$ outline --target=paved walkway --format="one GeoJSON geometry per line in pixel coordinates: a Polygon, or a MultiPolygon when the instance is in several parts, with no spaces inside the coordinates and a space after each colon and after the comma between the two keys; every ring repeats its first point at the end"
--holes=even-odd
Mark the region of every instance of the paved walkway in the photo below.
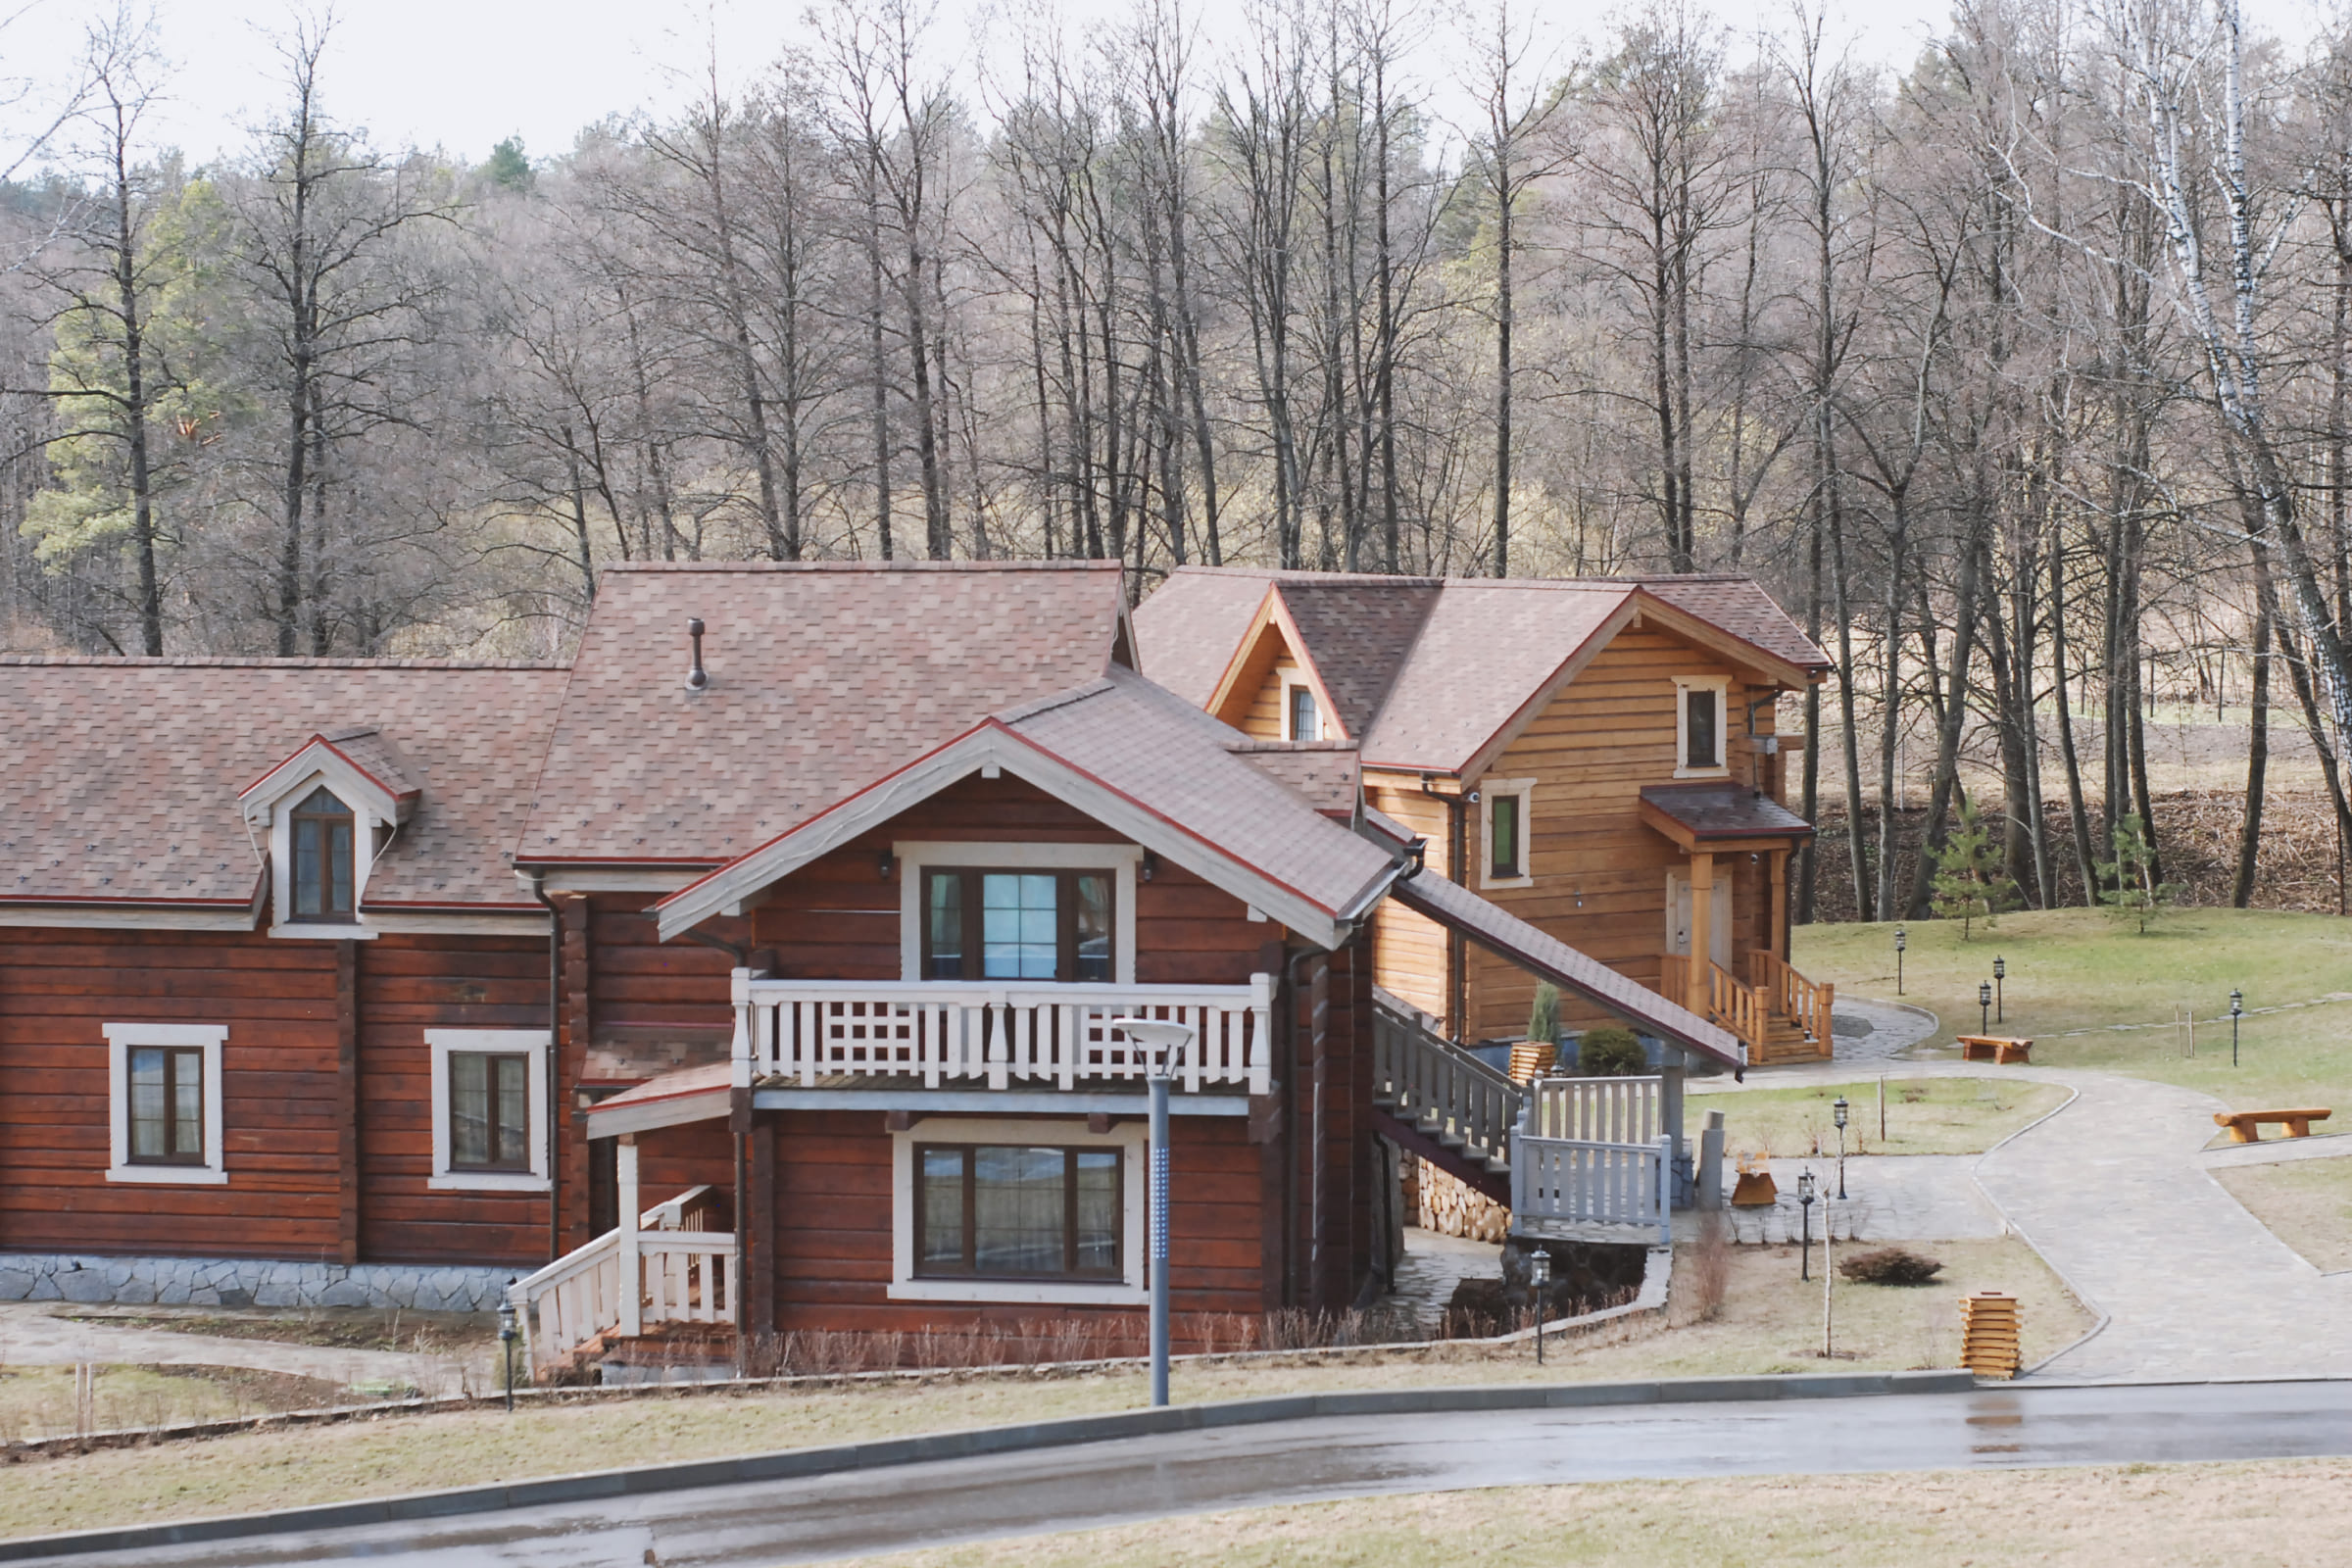
{"type": "MultiPolygon", "coordinates": [[[[1827,1225],[1836,1240],[1878,1244],[1994,1237],[2007,1233],[2002,1215],[1970,1178],[1976,1155],[1851,1156],[1845,1163],[1846,1200],[1837,1200],[1838,1179],[1837,1158],[1774,1158],[1768,1164],[1780,1197],[1776,1206],[1728,1209],[1738,1241],[1746,1245],[1796,1242],[1806,1227],[1797,1196],[1799,1174],[1812,1170],[1821,1196],[1809,1220],[1810,1235],[1819,1238],[1827,1225]]],[[[1724,1179],[1727,1198],[1738,1174],[1727,1168],[1724,1179]]]]}
{"type": "MultiPolygon", "coordinates": [[[[99,1363],[230,1366],[317,1378],[343,1385],[385,1384],[411,1386],[431,1396],[459,1394],[463,1380],[462,1359],[437,1355],[308,1346],[277,1341],[205,1335],[74,1318],[61,1313],[87,1310],[52,1303],[0,1303],[0,1361],[16,1365],[65,1365],[85,1362],[99,1363]]],[[[490,1388],[490,1364],[486,1356],[473,1371],[473,1388],[490,1388]]]]}
{"type": "Polygon", "coordinates": [[[1834,1060],[1844,1062],[1882,1061],[1941,1031],[1939,1019],[1927,1009],[1880,1000],[1841,996],[1836,1000],[1833,1010],[1834,1060]]]}
{"type": "Polygon", "coordinates": [[[1437,1332],[1461,1279],[1498,1279],[1502,1276],[1500,1245],[1454,1237],[1409,1225],[1404,1230],[1404,1255],[1397,1271],[1396,1286],[1384,1300],[1411,1310],[1418,1328],[1425,1334],[1437,1332]]]}

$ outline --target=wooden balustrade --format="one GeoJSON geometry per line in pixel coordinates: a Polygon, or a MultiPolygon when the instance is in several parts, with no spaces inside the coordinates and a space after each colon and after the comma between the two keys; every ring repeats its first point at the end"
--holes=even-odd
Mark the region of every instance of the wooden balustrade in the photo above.
{"type": "Polygon", "coordinates": [[[1768,950],[1751,950],[1748,956],[1749,979],[1767,993],[1771,1010],[1788,1019],[1808,1037],[1826,1047],[1831,1043],[1835,985],[1812,982],[1768,950]]]}
{"type": "Polygon", "coordinates": [[[1711,962],[1706,965],[1710,1016],[1747,1045],[1749,1061],[1760,1060],[1766,1049],[1771,1014],[1763,987],[1744,984],[1729,971],[1711,962]]]}
{"type": "MultiPolygon", "coordinates": [[[[526,1336],[530,1365],[535,1373],[546,1370],[600,1336],[620,1329],[628,1319],[622,1291],[623,1230],[616,1228],[510,1286],[510,1297],[526,1336]]],[[[639,1321],[642,1328],[669,1322],[733,1323],[736,1317],[736,1238],[730,1231],[654,1230],[635,1233],[639,1266],[639,1321]]]]}
{"type": "Polygon", "coordinates": [[[1648,1145],[1661,1135],[1663,1080],[1657,1076],[1596,1078],[1587,1077],[1540,1080],[1529,1087],[1528,1132],[1536,1137],[1616,1145],[1648,1145]]]}
{"type": "Polygon", "coordinates": [[[1538,1137],[1523,1133],[1513,1140],[1512,1203],[1514,1230],[1526,1235],[1604,1240],[1619,1232],[1627,1240],[1654,1240],[1653,1245],[1671,1245],[1672,1142],[1663,1135],[1647,1146],[1538,1137]]]}
{"type": "Polygon", "coordinates": [[[1415,1124],[1474,1159],[1506,1160],[1510,1134],[1520,1117],[1523,1092],[1503,1073],[1441,1038],[1411,1008],[1375,1000],[1373,1100],[1401,1120],[1415,1124]]]}
{"type": "Polygon", "coordinates": [[[1244,1085],[1252,1096],[1271,1093],[1272,975],[1256,975],[1248,986],[998,985],[952,982],[884,983],[759,980],[739,971],[736,982],[738,1082],[780,1075],[811,1087],[821,1075],[913,1076],[932,1089],[945,1080],[984,1080],[992,1090],[1042,1079],[1065,1091],[1086,1080],[1145,1078],[1151,1053],[1113,1024],[1121,1015],[1182,1022],[1198,1031],[1176,1071],[1186,1093],[1199,1093],[1204,1085],[1244,1085]]]}

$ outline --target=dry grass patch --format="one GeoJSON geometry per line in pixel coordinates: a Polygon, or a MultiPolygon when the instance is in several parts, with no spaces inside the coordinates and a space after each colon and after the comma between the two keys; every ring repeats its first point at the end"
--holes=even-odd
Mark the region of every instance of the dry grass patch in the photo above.
{"type": "Polygon", "coordinates": [[[29,1365],[0,1369],[0,1443],[93,1431],[138,1429],[211,1421],[346,1402],[349,1397],[341,1384],[327,1380],[239,1367],[208,1365],[94,1363],[87,1409],[80,1409],[74,1365],[29,1365]]]}
{"type": "Polygon", "coordinates": [[[879,1568],[1566,1568],[1570,1565],[1641,1563],[1647,1568],[1716,1568],[1725,1563],[1837,1562],[1842,1568],[1914,1568],[1921,1564],[2314,1564],[2341,1562],[2352,1463],[2316,1461],[1593,1484],[1409,1495],[1218,1513],[1185,1520],[1002,1541],[858,1560],[879,1568]]]}
{"type": "Polygon", "coordinates": [[[2210,1173],[2278,1238],[2316,1267],[2328,1272],[2352,1270],[2352,1156],[2305,1159],[2217,1168],[2210,1173]]]}
{"type": "MultiPolygon", "coordinates": [[[[495,1408],[382,1418],[22,1461],[0,1486],[0,1537],[230,1513],[604,1469],[1005,1424],[1143,1406],[1149,1391],[1140,1369],[1053,1377],[980,1377],[790,1391],[684,1391],[611,1402],[525,1406],[511,1417],[495,1408]]],[[[1402,1354],[1373,1351],[1175,1368],[1171,1391],[1178,1403],[1368,1388],[1629,1380],[1654,1377],[1952,1364],[1958,1347],[1953,1298],[1963,1289],[1998,1287],[2021,1295],[2030,1355],[2045,1354],[2088,1324],[2031,1251],[2013,1241],[1938,1245],[1948,1283],[1917,1291],[1838,1284],[1838,1362],[1819,1360],[1820,1284],[1799,1285],[1792,1249],[1730,1249],[1722,1302],[1712,1320],[1668,1329],[1651,1318],[1549,1347],[1546,1366],[1537,1367],[1532,1346],[1446,1346],[1402,1354]]]]}
{"type": "Polygon", "coordinates": [[[1850,1103],[1845,1149],[1855,1154],[1958,1154],[1982,1152],[2061,1104],[2068,1093],[2061,1085],[2011,1078],[1903,1078],[1898,1067],[1886,1079],[1886,1137],[1880,1137],[1880,1079],[1782,1088],[1713,1088],[1702,1082],[1690,1086],[1686,1117],[1695,1126],[1708,1109],[1725,1112],[1728,1152],[1737,1154],[1834,1154],[1838,1147],[1832,1106],[1841,1094],[1850,1103]]]}

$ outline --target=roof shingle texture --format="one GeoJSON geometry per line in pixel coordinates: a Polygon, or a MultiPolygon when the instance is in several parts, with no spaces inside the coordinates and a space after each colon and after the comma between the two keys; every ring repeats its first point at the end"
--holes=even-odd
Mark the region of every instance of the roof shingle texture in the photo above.
{"type": "Polygon", "coordinates": [[[736,858],[966,730],[976,717],[1097,679],[1109,664],[1123,610],[1119,565],[1115,563],[643,566],[608,570],[564,694],[518,853],[523,862],[720,863],[736,858]],[[708,689],[687,692],[689,617],[704,619],[708,689]]]}
{"type": "Polygon", "coordinates": [[[10,659],[0,665],[0,899],[246,904],[255,896],[261,864],[241,819],[237,794],[319,734],[376,727],[375,761],[397,750],[401,778],[422,790],[417,807],[369,872],[367,905],[529,905],[501,856],[513,846],[566,674],[561,667],[405,662],[10,659]]]}
{"type": "Polygon", "coordinates": [[[1791,664],[1824,669],[1830,662],[1751,578],[1733,576],[1565,579],[1420,578],[1243,568],[1181,567],[1135,614],[1145,671],[1180,695],[1204,706],[1210,700],[1268,588],[1277,588],[1314,666],[1368,765],[1458,771],[1510,723],[1620,608],[1642,591],[1791,664]]]}
{"type": "Polygon", "coordinates": [[[1640,792],[1641,801],[1666,813],[1700,839],[1812,834],[1812,825],[1771,798],[1735,782],[1645,786],[1640,792]]]}
{"type": "MultiPolygon", "coordinates": [[[[1008,728],[1050,754],[1129,797],[1184,831],[1280,883],[1336,916],[1348,916],[1393,871],[1395,860],[1374,844],[1325,815],[1314,802],[1255,763],[1264,754],[1237,755],[1231,748],[1242,739],[1235,731],[1132,671],[1114,667],[1107,676],[1060,699],[1000,716],[1008,728]]],[[[1353,758],[1344,751],[1312,753],[1333,769],[1349,766],[1353,758]]]]}

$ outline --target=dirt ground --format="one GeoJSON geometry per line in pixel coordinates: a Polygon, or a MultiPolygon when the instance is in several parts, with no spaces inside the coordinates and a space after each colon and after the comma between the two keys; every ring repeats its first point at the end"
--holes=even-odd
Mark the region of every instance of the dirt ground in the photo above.
{"type": "Polygon", "coordinates": [[[74,1365],[33,1365],[0,1368],[0,1444],[46,1437],[209,1421],[349,1402],[354,1396],[342,1385],[316,1378],[239,1367],[200,1365],[94,1363],[86,1407],[80,1402],[74,1365]]]}
{"type": "Polygon", "coordinates": [[[1646,1568],[1720,1568],[1720,1564],[1836,1562],[1842,1568],[1920,1568],[1924,1565],[2230,1565],[2341,1564],[2352,1500],[2352,1465],[2338,1459],[2288,1462],[1750,1479],[1485,1490],[1241,1511],[1164,1522],[860,1559],[869,1568],[1556,1568],[1592,1564],[1640,1564],[1646,1568]]]}
{"type": "Polygon", "coordinates": [[[2316,1267],[2327,1272],[2352,1270],[2352,1156],[2282,1161],[2278,1163],[2226,1167],[2211,1172],[2218,1181],[2278,1238],[2316,1267]]]}

